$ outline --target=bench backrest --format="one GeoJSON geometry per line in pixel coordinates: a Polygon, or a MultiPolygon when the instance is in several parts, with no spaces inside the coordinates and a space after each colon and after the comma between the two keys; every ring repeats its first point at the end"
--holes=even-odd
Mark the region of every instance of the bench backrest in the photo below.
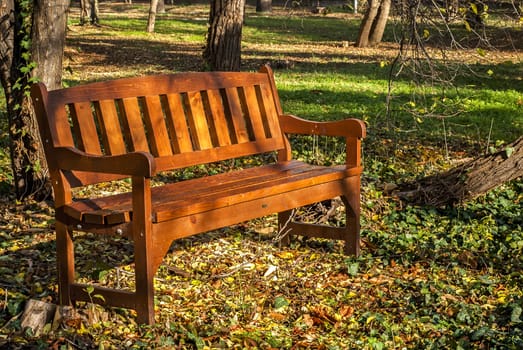
{"type": "MultiPolygon", "coordinates": [[[[135,151],[148,151],[157,159],[157,171],[170,170],[200,164],[284,149],[285,144],[279,125],[278,118],[281,108],[272,73],[269,67],[263,66],[258,73],[234,72],[201,72],[129,78],[87,84],[48,92],[43,84],[36,84],[31,91],[48,162],[51,168],[54,147],[75,147],[89,154],[102,155],[117,155],[135,151]]],[[[72,187],[116,179],[114,175],[98,175],[78,172],[59,175],[72,187]]]]}

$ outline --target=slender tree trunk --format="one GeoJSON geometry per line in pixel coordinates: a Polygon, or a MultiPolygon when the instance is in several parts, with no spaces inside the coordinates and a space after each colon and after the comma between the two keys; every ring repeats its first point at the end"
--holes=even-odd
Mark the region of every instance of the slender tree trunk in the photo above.
{"type": "Polygon", "coordinates": [[[390,11],[391,4],[392,0],[382,0],[379,9],[378,13],[372,25],[372,28],[369,37],[369,44],[372,46],[379,44],[382,40],[388,19],[390,11]]]}
{"type": "Polygon", "coordinates": [[[399,186],[398,196],[408,202],[421,205],[439,206],[458,203],[475,198],[504,183],[523,176],[523,136],[498,152],[493,154],[480,157],[443,173],[424,178],[412,183],[404,184],[399,186]]]}
{"type": "Polygon", "coordinates": [[[208,66],[211,70],[234,71],[239,71],[241,66],[241,42],[245,0],[211,0],[211,5],[209,19],[209,28],[207,36],[207,41],[203,56],[208,66]]]}
{"type": "Polygon", "coordinates": [[[272,12],[272,0],[257,0],[256,3],[256,12],[272,12]]]}
{"type": "Polygon", "coordinates": [[[149,17],[148,15],[147,29],[146,29],[148,33],[153,33],[154,31],[156,16],[156,14],[158,6],[158,1],[160,0],[151,0],[150,2],[149,17]]]}
{"type": "Polygon", "coordinates": [[[82,25],[86,24],[89,19],[89,23],[93,24],[97,24],[99,22],[98,13],[99,13],[98,0],[80,0],[81,9],[80,12],[80,24],[82,25]]]}
{"type": "Polygon", "coordinates": [[[157,13],[162,13],[162,14],[166,12],[165,5],[165,0],[158,0],[157,11],[157,13]]]}
{"type": "Polygon", "coordinates": [[[355,46],[361,48],[369,46],[369,40],[373,24],[377,16],[380,4],[380,0],[368,0],[368,8],[365,14],[361,24],[357,40],[355,46]]]}
{"type": "Polygon", "coordinates": [[[10,143],[10,151],[16,196],[21,199],[32,196],[36,198],[43,198],[50,194],[50,187],[47,181],[47,171],[45,167],[45,160],[32,107],[25,90],[35,78],[43,82],[51,89],[61,88],[61,81],[63,49],[65,42],[66,18],[69,0],[41,0],[30,3],[31,8],[20,8],[25,4],[12,0],[8,0],[0,4],[1,32],[4,40],[0,45],[0,63],[2,84],[6,96],[10,143]],[[22,13],[28,13],[24,18],[22,13]]]}
{"type": "Polygon", "coordinates": [[[392,0],[369,0],[367,10],[361,24],[359,34],[355,46],[363,48],[363,47],[374,46],[380,43],[383,37],[390,11],[392,0]]]}
{"type": "Polygon", "coordinates": [[[13,0],[4,0],[0,5],[0,78],[7,102],[8,105],[15,105],[9,100],[13,97],[11,95],[12,87],[11,78],[14,56],[14,35],[16,31],[15,25],[16,21],[14,2],[13,0]]]}

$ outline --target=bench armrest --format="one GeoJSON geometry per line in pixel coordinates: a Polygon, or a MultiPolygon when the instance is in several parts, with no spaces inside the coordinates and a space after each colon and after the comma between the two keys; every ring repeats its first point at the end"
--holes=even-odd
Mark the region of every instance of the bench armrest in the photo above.
{"type": "Polygon", "coordinates": [[[349,137],[364,138],[366,135],[366,128],[364,122],[358,119],[351,118],[338,121],[317,122],[308,120],[292,115],[282,115],[279,117],[281,128],[284,133],[295,134],[334,136],[349,137]]]}
{"type": "MultiPolygon", "coordinates": [[[[322,122],[318,122],[306,120],[293,115],[280,115],[279,119],[282,132],[286,134],[295,134],[314,135],[336,137],[345,137],[346,141],[346,167],[357,169],[361,173],[361,139],[366,136],[366,128],[364,123],[360,120],[351,118],[338,121],[322,122]]],[[[285,150],[280,151],[277,158],[281,161],[289,161],[292,157],[291,148],[287,139],[285,150]]]]}
{"type": "Polygon", "coordinates": [[[132,152],[120,155],[116,155],[106,156],[89,154],[72,147],[57,147],[52,151],[54,155],[54,160],[59,168],[63,170],[71,170],[91,172],[112,174],[134,176],[152,177],[156,172],[156,163],[154,157],[150,154],[146,152],[132,152]]]}

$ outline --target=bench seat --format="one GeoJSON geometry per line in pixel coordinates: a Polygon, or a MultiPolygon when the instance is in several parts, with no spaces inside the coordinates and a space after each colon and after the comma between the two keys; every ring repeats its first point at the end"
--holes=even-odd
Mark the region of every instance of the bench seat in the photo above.
{"type": "MultiPolygon", "coordinates": [[[[290,202],[283,207],[290,209],[294,208],[293,202],[297,192],[304,190],[310,199],[310,203],[301,203],[305,205],[331,198],[331,194],[325,191],[317,191],[315,186],[332,187],[338,187],[343,186],[343,179],[348,176],[357,174],[358,169],[341,166],[328,167],[311,165],[300,161],[293,160],[286,162],[239,170],[226,173],[178,182],[152,188],[152,221],[156,223],[256,200],[276,196],[284,202],[290,202]]],[[[116,225],[131,221],[132,213],[132,199],[131,192],[92,199],[82,199],[64,206],[60,210],[77,224],[89,224],[116,225]]],[[[277,212],[266,204],[267,213],[277,212]]]]}

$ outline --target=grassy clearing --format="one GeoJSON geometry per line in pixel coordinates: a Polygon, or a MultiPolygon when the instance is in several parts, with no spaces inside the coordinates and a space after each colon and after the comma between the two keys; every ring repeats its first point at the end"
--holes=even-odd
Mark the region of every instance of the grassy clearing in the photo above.
{"type": "MultiPolygon", "coordinates": [[[[523,133],[523,65],[520,51],[494,51],[480,58],[474,50],[455,53],[482,74],[460,78],[460,91],[448,89],[444,100],[439,97],[443,87],[424,87],[424,98],[407,78],[394,83],[392,113],[385,115],[388,69],[397,49],[390,41],[375,49],[358,50],[341,42],[354,40],[359,18],[342,12],[317,17],[294,9],[290,13],[277,8],[274,15],[259,16],[248,6],[243,49],[244,69],[253,70],[263,63],[284,60],[291,62],[291,68],[275,70],[285,111],[316,120],[334,120],[349,115],[366,120],[370,133],[364,144],[365,166],[362,201],[363,255],[358,258],[341,256],[341,245],[329,241],[296,239],[289,248],[278,248],[274,241],[275,217],[270,217],[176,242],[156,278],[158,326],[137,327],[130,311],[80,305],[78,319],[37,339],[19,328],[19,316],[28,297],[56,301],[52,210],[44,204],[2,202],[0,220],[0,346],[15,348],[171,348],[242,348],[393,349],[397,348],[506,349],[523,348],[523,282],[520,275],[523,268],[523,184],[518,180],[479,199],[454,208],[405,207],[385,194],[384,185],[437,172],[464,158],[477,155],[489,146],[511,141],[523,133]],[[425,117],[419,119],[408,111],[434,106],[434,112],[460,109],[461,115],[445,119],[425,117]]],[[[77,27],[77,13],[72,11],[64,77],[68,85],[123,76],[200,69],[201,48],[206,30],[206,5],[178,5],[159,18],[155,35],[145,35],[145,5],[114,4],[112,8],[103,8],[102,27],[77,27]]],[[[128,241],[115,239],[92,240],[80,235],[78,253],[85,256],[77,267],[84,281],[133,287],[132,254],[128,241]]],[[[306,157],[316,151],[309,140],[298,140],[296,146],[306,157]]],[[[8,169],[7,142],[0,142],[0,168],[8,169]]],[[[329,143],[326,161],[336,161],[337,143],[329,143]]],[[[209,172],[214,169],[189,169],[182,177],[209,172]]]]}

